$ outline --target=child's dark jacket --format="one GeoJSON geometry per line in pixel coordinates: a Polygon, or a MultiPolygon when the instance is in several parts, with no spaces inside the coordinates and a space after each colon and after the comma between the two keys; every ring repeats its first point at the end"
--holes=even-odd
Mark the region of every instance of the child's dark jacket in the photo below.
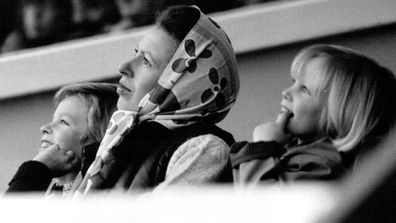
{"type": "Polygon", "coordinates": [[[323,139],[309,144],[293,146],[286,148],[274,141],[268,142],[261,141],[252,143],[244,142],[235,143],[232,147],[230,156],[233,173],[234,181],[236,185],[242,185],[277,182],[287,182],[301,180],[330,180],[338,178],[343,174],[345,169],[343,165],[341,155],[331,143],[328,139],[323,139]]]}

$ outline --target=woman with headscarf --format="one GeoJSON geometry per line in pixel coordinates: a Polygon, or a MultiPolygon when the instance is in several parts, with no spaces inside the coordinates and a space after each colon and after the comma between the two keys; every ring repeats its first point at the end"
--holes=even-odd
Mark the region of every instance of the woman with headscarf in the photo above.
{"type": "Polygon", "coordinates": [[[197,7],[185,6],[176,6],[166,9],[158,18],[156,24],[139,42],[132,59],[120,67],[121,78],[119,82],[118,93],[120,97],[118,101],[118,110],[113,115],[105,136],[99,148],[96,159],[89,169],[77,192],[77,196],[98,189],[123,188],[127,190],[144,189],[151,189],[159,186],[164,187],[177,184],[197,184],[232,180],[232,176],[225,176],[229,150],[234,140],[231,134],[214,125],[225,117],[236,100],[239,88],[239,80],[235,55],[229,39],[219,25],[202,13],[197,7]]]}

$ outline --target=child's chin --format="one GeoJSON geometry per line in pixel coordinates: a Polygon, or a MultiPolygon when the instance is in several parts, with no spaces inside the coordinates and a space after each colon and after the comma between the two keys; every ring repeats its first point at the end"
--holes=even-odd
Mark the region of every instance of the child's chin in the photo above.
{"type": "Polygon", "coordinates": [[[293,118],[289,118],[286,125],[284,131],[286,132],[284,133],[290,134],[294,134],[295,132],[293,130],[293,120],[290,120],[293,118]]]}

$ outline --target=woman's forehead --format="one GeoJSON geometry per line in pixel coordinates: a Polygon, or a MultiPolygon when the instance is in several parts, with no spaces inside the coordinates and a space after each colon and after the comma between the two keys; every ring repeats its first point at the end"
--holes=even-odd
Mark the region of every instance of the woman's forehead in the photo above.
{"type": "Polygon", "coordinates": [[[179,44],[177,40],[161,28],[157,27],[154,27],[148,30],[147,30],[145,34],[138,44],[139,50],[146,53],[152,57],[152,59],[159,63],[169,62],[176,50],[179,44]]]}

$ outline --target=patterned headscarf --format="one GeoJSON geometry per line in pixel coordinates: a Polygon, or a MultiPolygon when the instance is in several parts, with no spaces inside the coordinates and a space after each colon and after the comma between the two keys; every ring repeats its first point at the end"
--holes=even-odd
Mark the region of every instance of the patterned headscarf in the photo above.
{"type": "Polygon", "coordinates": [[[218,24],[201,12],[200,18],[181,43],[159,79],[155,88],[140,101],[138,112],[119,110],[114,113],[105,136],[99,148],[96,159],[89,169],[77,193],[84,194],[92,188],[99,187],[101,180],[93,180],[95,175],[99,175],[103,162],[110,162],[112,158],[109,151],[122,140],[123,135],[134,126],[144,121],[153,121],[158,122],[170,129],[174,129],[180,127],[193,124],[203,120],[209,120],[216,123],[224,118],[236,100],[239,89],[239,80],[236,59],[230,40],[218,24]]]}

